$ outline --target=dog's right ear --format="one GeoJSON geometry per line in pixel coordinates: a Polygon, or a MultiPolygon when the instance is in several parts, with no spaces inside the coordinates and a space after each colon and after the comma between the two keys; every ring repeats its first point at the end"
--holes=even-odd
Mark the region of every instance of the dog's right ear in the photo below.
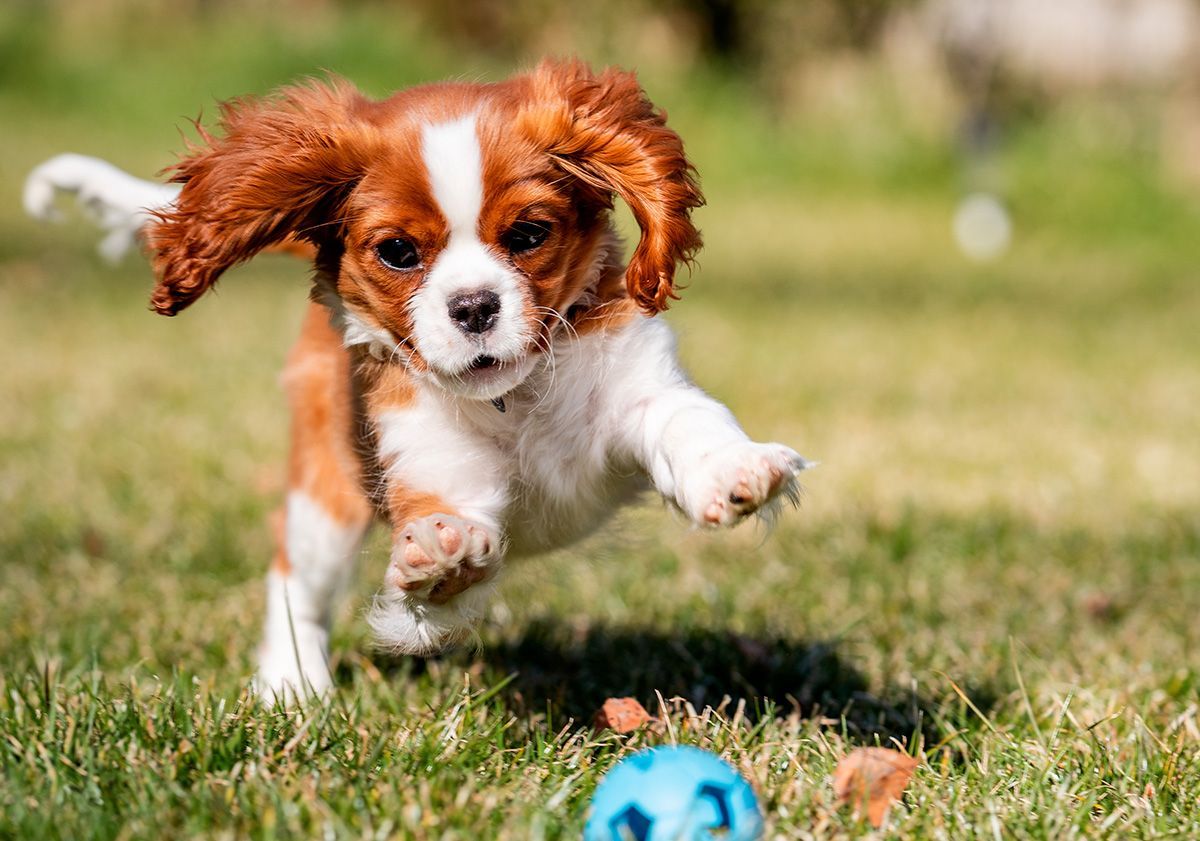
{"type": "Polygon", "coordinates": [[[222,137],[214,137],[198,126],[203,143],[188,150],[187,156],[172,168],[172,181],[184,184],[178,199],[147,226],[146,236],[158,280],[150,306],[160,314],[174,315],[202,295],[227,269],[290,236],[317,244],[336,233],[342,203],[363,175],[373,136],[371,123],[355,115],[368,101],[348,82],[333,80],[289,87],[266,99],[233,100],[220,105],[222,137]]]}
{"type": "Polygon", "coordinates": [[[630,207],[642,233],[625,273],[628,293],[648,315],[664,311],[676,295],[675,277],[678,263],[690,264],[702,241],[690,214],[704,202],[692,165],[685,154],[680,136],[666,125],[666,114],[649,100],[635,74],[612,67],[597,74],[579,60],[545,60],[532,72],[533,102],[522,116],[523,126],[566,172],[601,193],[618,196],[630,207]]]}

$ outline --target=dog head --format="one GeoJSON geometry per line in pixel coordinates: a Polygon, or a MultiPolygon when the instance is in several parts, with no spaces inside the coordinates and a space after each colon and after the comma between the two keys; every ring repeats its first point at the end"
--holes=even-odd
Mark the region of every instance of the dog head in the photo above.
{"type": "Polygon", "coordinates": [[[678,135],[665,125],[665,115],[648,100],[633,74],[613,69],[596,74],[580,62],[548,62],[499,84],[444,83],[415,88],[371,102],[346,82],[334,81],[288,87],[269,99],[232,101],[222,106],[219,138],[201,130],[202,141],[174,169],[173,180],[184,184],[179,198],[146,232],[159,280],[151,301],[156,311],[172,316],[204,293],[226,269],[269,247],[294,239],[311,242],[317,250],[318,293],[339,319],[347,344],[364,344],[372,353],[468,398],[491,399],[504,394],[529,375],[557,326],[616,297],[630,299],[649,315],[664,310],[675,295],[675,269],[691,258],[701,241],[689,215],[703,200],[678,135]],[[628,204],[642,232],[621,283],[600,284],[602,274],[614,271],[609,214],[615,197],[628,204]]]}

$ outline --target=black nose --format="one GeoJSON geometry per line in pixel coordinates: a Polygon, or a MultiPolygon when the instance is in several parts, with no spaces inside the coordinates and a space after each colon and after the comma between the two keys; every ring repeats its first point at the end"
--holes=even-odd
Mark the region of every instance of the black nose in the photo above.
{"type": "Polygon", "coordinates": [[[490,290],[477,290],[456,295],[449,300],[448,309],[451,320],[465,333],[484,334],[494,326],[501,307],[500,297],[490,290]]]}

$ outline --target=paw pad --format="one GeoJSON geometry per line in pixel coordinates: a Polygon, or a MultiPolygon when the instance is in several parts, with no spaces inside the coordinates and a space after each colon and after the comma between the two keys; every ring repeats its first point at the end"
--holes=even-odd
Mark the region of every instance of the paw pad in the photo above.
{"type": "Polygon", "coordinates": [[[405,525],[395,537],[392,558],[385,581],[388,586],[427,598],[432,602],[440,604],[493,574],[499,541],[488,527],[464,519],[443,514],[438,514],[412,521],[405,525]]]}
{"type": "Polygon", "coordinates": [[[700,524],[712,527],[732,525],[749,515],[774,502],[781,496],[793,499],[798,492],[796,476],[810,464],[791,449],[778,444],[762,444],[747,442],[710,453],[703,463],[702,480],[697,482],[695,518],[700,524]]]}

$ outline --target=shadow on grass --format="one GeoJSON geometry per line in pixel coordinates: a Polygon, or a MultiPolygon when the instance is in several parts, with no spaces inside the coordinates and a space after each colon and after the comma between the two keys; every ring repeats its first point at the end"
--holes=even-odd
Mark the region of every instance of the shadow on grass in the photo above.
{"type": "MultiPolygon", "coordinates": [[[[666,699],[683,698],[698,710],[730,700],[724,710],[730,717],[739,701],[745,700],[744,717],[752,724],[769,717],[781,719],[796,714],[803,718],[821,718],[856,742],[871,744],[895,740],[908,744],[915,736],[928,745],[939,741],[946,726],[943,709],[913,690],[898,688],[873,693],[865,677],[839,653],[837,643],[744,635],[724,630],[692,628],[670,633],[640,628],[596,626],[581,630],[542,619],[528,626],[518,640],[490,646],[475,658],[462,653],[448,656],[451,663],[481,663],[494,681],[513,675],[500,697],[518,715],[546,714],[557,724],[570,719],[586,727],[607,698],[633,696],[655,713],[658,692],[666,699]]],[[[971,692],[972,702],[986,712],[996,697],[987,691],[971,692]]],[[[404,666],[397,660],[392,667],[423,669],[420,660],[404,666]]]]}
{"type": "Polygon", "coordinates": [[[839,654],[834,643],[742,635],[722,630],[692,628],[673,633],[634,628],[598,626],[581,631],[543,621],[531,625],[519,640],[483,653],[487,666],[516,676],[507,689],[509,702],[520,712],[547,712],[560,721],[569,718],[587,724],[608,697],[634,696],[653,712],[657,706],[656,691],[666,698],[681,697],[697,708],[720,705],[727,695],[731,700],[727,715],[740,700],[745,699],[745,715],[752,723],[767,715],[783,718],[796,712],[803,717],[843,719],[849,736],[866,741],[894,737],[907,743],[919,731],[927,740],[934,735],[927,703],[913,693],[902,692],[885,699],[872,694],[864,677],[839,654]]]}

